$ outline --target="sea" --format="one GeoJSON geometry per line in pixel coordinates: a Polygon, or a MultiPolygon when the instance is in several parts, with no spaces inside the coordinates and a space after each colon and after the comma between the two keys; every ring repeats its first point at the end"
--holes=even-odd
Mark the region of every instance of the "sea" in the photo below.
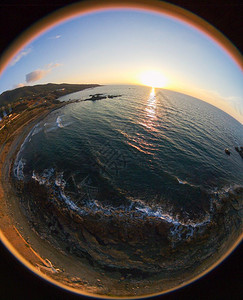
{"type": "Polygon", "coordinates": [[[87,214],[92,211],[102,213],[106,216],[117,214],[124,214],[143,218],[147,216],[163,220],[174,225],[174,235],[179,224],[188,227],[188,236],[194,233],[192,229],[210,223],[212,215],[212,200],[220,195],[243,185],[243,160],[234,148],[243,146],[243,125],[221,110],[199,99],[180,93],[163,89],[153,89],[142,86],[113,86],[109,85],[88,89],[61,97],[60,101],[73,101],[60,109],[54,111],[32,128],[18,152],[13,169],[13,175],[17,180],[26,182],[33,181],[53,191],[58,197],[58,201],[62,202],[69,210],[81,215],[87,214]],[[229,148],[230,155],[225,154],[225,148],[229,148]],[[92,95],[100,94],[96,101],[92,95]]]}

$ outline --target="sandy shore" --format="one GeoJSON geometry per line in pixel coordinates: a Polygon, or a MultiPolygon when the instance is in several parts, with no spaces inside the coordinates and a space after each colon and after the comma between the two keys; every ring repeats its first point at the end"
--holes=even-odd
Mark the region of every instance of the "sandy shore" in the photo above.
{"type": "Polygon", "coordinates": [[[35,265],[38,263],[43,263],[43,259],[30,247],[29,247],[28,243],[20,233],[21,229],[25,230],[28,226],[27,222],[20,212],[20,208],[18,205],[17,201],[14,201],[15,196],[11,190],[9,179],[10,174],[12,165],[21,145],[29,132],[38,122],[49,114],[51,110],[45,110],[39,115],[31,119],[20,127],[1,145],[0,152],[0,211],[1,213],[0,218],[1,240],[5,235],[11,243],[13,247],[31,263],[35,265]]]}

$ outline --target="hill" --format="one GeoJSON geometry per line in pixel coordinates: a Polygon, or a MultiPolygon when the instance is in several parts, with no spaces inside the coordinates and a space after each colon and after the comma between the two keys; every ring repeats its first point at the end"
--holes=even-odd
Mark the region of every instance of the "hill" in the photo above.
{"type": "Polygon", "coordinates": [[[12,103],[18,100],[35,96],[45,96],[49,93],[55,94],[56,98],[64,95],[82,90],[86,88],[100,86],[96,84],[65,84],[67,83],[57,84],[49,83],[47,84],[38,85],[32,86],[26,86],[3,92],[0,96],[0,106],[6,105],[10,103],[12,103]]]}

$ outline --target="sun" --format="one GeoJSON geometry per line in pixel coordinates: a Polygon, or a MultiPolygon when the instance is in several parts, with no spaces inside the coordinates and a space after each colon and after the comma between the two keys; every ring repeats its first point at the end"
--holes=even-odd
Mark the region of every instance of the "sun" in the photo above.
{"type": "Polygon", "coordinates": [[[160,72],[152,70],[144,72],[140,75],[140,80],[141,84],[155,88],[164,88],[168,83],[168,79],[160,72]]]}

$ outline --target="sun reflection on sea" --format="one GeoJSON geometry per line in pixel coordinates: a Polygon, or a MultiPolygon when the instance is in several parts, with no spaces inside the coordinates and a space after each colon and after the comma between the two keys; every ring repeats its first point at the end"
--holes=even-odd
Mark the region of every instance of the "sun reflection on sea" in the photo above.
{"type": "Polygon", "coordinates": [[[146,106],[145,110],[147,113],[146,115],[151,122],[153,120],[151,119],[156,119],[156,101],[157,103],[156,99],[155,90],[156,89],[152,88],[149,99],[148,100],[147,106],[146,106]]]}
{"type": "Polygon", "coordinates": [[[156,114],[157,106],[157,101],[156,96],[155,89],[156,88],[152,87],[150,94],[148,98],[147,104],[145,108],[145,117],[141,124],[151,131],[157,131],[155,127],[156,126],[155,123],[157,119],[157,112],[156,114]]]}

